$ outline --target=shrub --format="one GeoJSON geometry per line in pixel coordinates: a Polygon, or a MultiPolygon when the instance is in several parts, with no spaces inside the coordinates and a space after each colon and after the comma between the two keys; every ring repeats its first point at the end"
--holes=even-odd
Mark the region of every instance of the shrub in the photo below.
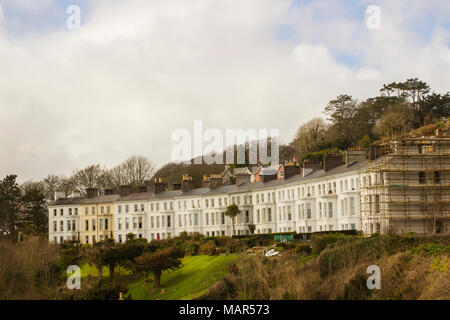
{"type": "Polygon", "coordinates": [[[297,244],[295,248],[296,249],[296,253],[302,253],[311,254],[312,250],[311,246],[307,244],[303,243],[299,243],[301,244],[297,244]]]}
{"type": "Polygon", "coordinates": [[[215,249],[217,249],[213,241],[208,241],[208,242],[201,244],[199,248],[199,252],[200,254],[209,255],[215,255],[217,250],[215,249]]]}
{"type": "Polygon", "coordinates": [[[296,248],[296,245],[294,243],[290,242],[279,242],[276,244],[276,248],[283,248],[284,250],[288,250],[296,248]]]}
{"type": "Polygon", "coordinates": [[[191,242],[186,242],[184,246],[185,254],[193,256],[198,254],[199,249],[199,245],[197,243],[191,242]]]}
{"type": "Polygon", "coordinates": [[[108,283],[108,285],[100,287],[92,286],[87,292],[85,298],[87,300],[119,300],[119,297],[121,292],[125,294],[128,290],[126,286],[122,284],[115,284],[109,285],[108,283]]]}
{"type": "Polygon", "coordinates": [[[347,236],[343,234],[339,233],[332,233],[328,234],[312,235],[311,242],[312,252],[315,254],[320,254],[327,246],[328,245],[336,242],[341,239],[343,239],[347,237],[354,237],[352,236],[347,236]]]}

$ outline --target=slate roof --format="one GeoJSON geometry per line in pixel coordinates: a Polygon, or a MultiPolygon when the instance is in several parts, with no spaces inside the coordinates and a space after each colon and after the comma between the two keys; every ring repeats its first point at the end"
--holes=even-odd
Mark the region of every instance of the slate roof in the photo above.
{"type": "Polygon", "coordinates": [[[197,188],[189,190],[185,192],[181,190],[172,190],[163,192],[156,194],[150,192],[134,193],[121,198],[119,194],[108,195],[104,195],[93,198],[68,198],[60,199],[50,205],[57,205],[84,204],[121,201],[171,199],[183,197],[198,196],[211,196],[219,194],[225,194],[254,191],[254,190],[270,188],[321,178],[326,178],[326,177],[364,169],[367,165],[367,161],[355,162],[348,165],[339,166],[329,171],[319,170],[315,170],[304,177],[299,173],[287,179],[277,179],[271,180],[265,183],[261,181],[244,183],[240,185],[230,185],[220,186],[213,189],[205,188],[197,188]]]}

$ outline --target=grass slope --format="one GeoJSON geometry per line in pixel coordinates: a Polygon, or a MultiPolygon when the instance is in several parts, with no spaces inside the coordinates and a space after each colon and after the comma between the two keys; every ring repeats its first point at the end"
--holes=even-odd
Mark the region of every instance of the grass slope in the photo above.
{"type": "Polygon", "coordinates": [[[236,259],[239,255],[217,256],[211,256],[201,255],[199,256],[188,256],[182,259],[183,264],[181,268],[167,272],[163,272],[161,280],[161,288],[157,290],[153,290],[153,282],[146,284],[144,278],[138,280],[129,286],[129,293],[134,300],[186,300],[193,299],[203,294],[211,285],[220,280],[227,274],[227,266],[236,259]]]}

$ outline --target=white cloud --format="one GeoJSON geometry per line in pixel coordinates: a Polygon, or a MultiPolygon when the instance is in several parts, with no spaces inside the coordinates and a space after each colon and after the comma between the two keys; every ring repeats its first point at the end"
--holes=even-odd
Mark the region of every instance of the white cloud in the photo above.
{"type": "MultiPolygon", "coordinates": [[[[26,34],[19,37],[0,36],[0,143],[3,155],[0,159],[0,177],[14,171],[24,178],[40,178],[49,173],[70,173],[72,169],[99,162],[109,166],[118,163],[133,154],[144,154],[160,165],[170,161],[172,131],[178,127],[192,130],[193,120],[203,120],[204,128],[281,128],[281,141],[288,142],[301,123],[321,114],[326,103],[340,93],[348,93],[359,99],[374,95],[384,82],[401,80],[411,76],[418,76],[442,91],[450,85],[448,48],[445,44],[447,34],[443,31],[424,46],[408,42],[410,35],[401,28],[402,13],[396,12],[383,16],[382,29],[375,33],[359,29],[364,23],[364,10],[360,20],[318,22],[307,16],[315,7],[326,8],[324,1],[316,1],[298,11],[289,11],[291,1],[245,1],[241,2],[196,0],[192,1],[153,1],[143,0],[113,1],[100,0],[93,3],[90,13],[82,12],[81,30],[69,32],[63,24],[58,32],[42,34],[26,34]],[[288,21],[295,26],[299,17],[306,18],[298,23],[303,27],[300,43],[283,42],[274,37],[276,28],[288,21]],[[353,50],[361,60],[361,67],[345,66],[331,54],[334,50],[353,50]]],[[[333,2],[329,2],[328,10],[343,11],[333,2]]]]}

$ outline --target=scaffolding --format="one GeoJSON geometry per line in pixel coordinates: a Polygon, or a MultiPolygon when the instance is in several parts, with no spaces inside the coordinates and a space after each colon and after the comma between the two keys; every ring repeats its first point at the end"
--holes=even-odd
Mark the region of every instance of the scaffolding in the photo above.
{"type": "Polygon", "coordinates": [[[365,233],[373,233],[408,232],[412,231],[423,234],[449,233],[450,193],[450,129],[445,132],[438,131],[435,135],[425,136],[409,136],[376,142],[370,147],[367,165],[359,173],[359,179],[361,191],[360,203],[361,215],[361,224],[365,233]]]}

